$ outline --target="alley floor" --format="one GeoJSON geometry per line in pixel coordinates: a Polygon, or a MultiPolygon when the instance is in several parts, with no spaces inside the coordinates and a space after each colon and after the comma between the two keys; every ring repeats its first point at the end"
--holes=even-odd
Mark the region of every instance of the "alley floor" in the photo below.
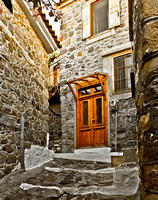
{"type": "Polygon", "coordinates": [[[94,200],[137,200],[138,180],[138,172],[137,167],[133,165],[116,167],[110,167],[103,162],[98,162],[82,161],[62,159],[57,158],[41,166],[30,170],[25,171],[21,170],[14,172],[0,180],[0,200],[94,200]]]}

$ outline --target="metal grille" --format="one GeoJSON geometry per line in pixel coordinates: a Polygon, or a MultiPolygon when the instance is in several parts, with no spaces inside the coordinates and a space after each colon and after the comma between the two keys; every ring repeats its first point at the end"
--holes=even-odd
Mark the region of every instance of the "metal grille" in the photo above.
{"type": "Polygon", "coordinates": [[[114,58],[114,70],[115,86],[115,92],[117,92],[131,88],[130,74],[131,70],[131,69],[133,66],[131,54],[129,54],[131,53],[127,54],[114,58]]]}

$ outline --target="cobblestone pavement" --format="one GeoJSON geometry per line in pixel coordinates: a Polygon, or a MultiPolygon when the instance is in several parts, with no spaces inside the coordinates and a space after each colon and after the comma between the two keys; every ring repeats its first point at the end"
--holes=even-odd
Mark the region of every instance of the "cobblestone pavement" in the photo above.
{"type": "Polygon", "coordinates": [[[80,162],[78,161],[73,162],[62,159],[56,160],[45,164],[40,167],[25,171],[20,170],[9,175],[2,179],[0,183],[0,200],[83,200],[92,200],[90,199],[101,200],[103,199],[108,200],[137,200],[137,176],[136,178],[137,171],[136,167],[132,167],[112,168],[103,168],[103,163],[80,162]],[[130,173],[130,180],[125,177],[130,173]]]}

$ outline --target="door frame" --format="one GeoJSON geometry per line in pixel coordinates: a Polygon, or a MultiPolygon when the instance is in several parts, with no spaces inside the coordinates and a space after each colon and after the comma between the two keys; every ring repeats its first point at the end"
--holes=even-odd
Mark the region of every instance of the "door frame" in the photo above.
{"type": "Polygon", "coordinates": [[[107,123],[107,103],[104,96],[103,92],[99,92],[95,94],[88,95],[85,97],[80,97],[78,101],[78,107],[76,107],[76,113],[77,117],[78,117],[76,121],[77,129],[77,145],[78,145],[77,148],[92,148],[108,146],[108,142],[107,123]],[[90,146],[81,147],[80,141],[81,137],[81,133],[84,129],[87,130],[89,129],[91,133],[90,134],[92,137],[92,145],[90,146]],[[88,105],[89,110],[88,113],[89,113],[88,118],[89,124],[87,128],[82,126],[82,106],[82,102],[86,102],[85,101],[89,102],[88,105]],[[101,98],[102,100],[102,109],[101,107],[102,113],[102,120],[101,124],[97,124],[96,106],[95,102],[97,98],[101,98]],[[104,141],[101,145],[101,142],[100,145],[96,145],[96,135],[95,131],[99,129],[100,131],[103,130],[104,132],[104,141]],[[94,123],[93,120],[93,119],[95,119],[94,123]]]}
{"type": "MultiPolygon", "coordinates": [[[[102,93],[105,99],[105,106],[106,110],[105,115],[105,129],[107,141],[107,147],[109,143],[108,140],[108,115],[107,98],[107,80],[108,74],[105,74],[97,72],[96,73],[86,76],[79,78],[66,82],[65,83],[66,85],[67,83],[73,95],[76,103],[76,147],[79,148],[79,123],[77,123],[79,119],[79,90],[83,88],[89,87],[93,88],[91,87],[95,85],[100,85],[102,88],[102,93]]],[[[100,93],[97,93],[92,95],[96,95],[95,96],[99,94],[100,93]]],[[[85,98],[87,97],[86,95],[85,98]]]]}
{"type": "MultiPolygon", "coordinates": [[[[96,85],[100,85],[101,87],[101,85],[98,80],[98,82],[94,82],[96,83],[90,86],[88,84],[87,87],[86,86],[82,87],[76,87],[77,100],[76,103],[76,145],[77,149],[81,148],[85,148],[83,147],[80,147],[80,139],[79,141],[80,135],[80,101],[92,98],[94,99],[96,97],[103,96],[104,100],[103,102],[104,102],[103,108],[105,109],[104,114],[104,120],[103,118],[105,127],[104,129],[105,146],[108,146],[108,122],[107,111],[108,113],[107,106],[107,81],[104,81],[104,91],[96,93],[93,93],[89,95],[86,95],[82,97],[80,97],[80,90],[88,87],[92,88],[96,85]]],[[[95,146],[91,147],[94,148],[95,148],[95,146]]],[[[86,148],[88,147],[84,147],[86,148]]]]}

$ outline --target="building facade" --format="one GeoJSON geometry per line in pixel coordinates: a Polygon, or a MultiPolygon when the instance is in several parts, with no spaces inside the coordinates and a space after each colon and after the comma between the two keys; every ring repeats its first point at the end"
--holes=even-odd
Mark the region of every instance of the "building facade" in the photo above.
{"type": "MultiPolygon", "coordinates": [[[[134,74],[132,59],[131,43],[129,41],[128,5],[128,2],[124,0],[102,1],[89,1],[82,0],[78,1],[62,1],[60,7],[64,14],[61,23],[61,36],[63,37],[61,53],[59,59],[51,64],[52,71],[58,68],[60,80],[56,83],[60,86],[60,101],[57,102],[60,109],[60,116],[59,120],[61,124],[61,130],[55,130],[51,129],[52,135],[52,144],[51,148],[63,152],[72,152],[77,148],[82,148],[107,146],[112,148],[112,151],[122,151],[125,149],[135,149],[137,145],[136,138],[136,114],[135,101],[132,97],[131,86],[131,78],[134,74]],[[57,132],[60,132],[59,136],[57,132]]],[[[52,127],[55,125],[52,121],[52,127]]]]}
{"type": "MultiPolygon", "coordinates": [[[[9,1],[4,1],[0,0],[0,8],[1,12],[0,17],[0,89],[0,179],[4,176],[19,167],[19,162],[24,168],[24,155],[25,149],[29,149],[33,146],[46,147],[47,143],[47,135],[49,132],[49,119],[48,88],[47,90],[48,82],[48,53],[55,51],[58,47],[58,43],[55,43],[53,38],[49,32],[47,27],[44,27],[44,23],[40,18],[38,22],[33,18],[29,8],[25,1],[12,0],[12,7],[14,8],[9,10],[9,1]],[[49,36],[49,43],[47,39],[49,36]],[[13,10],[13,13],[9,12],[13,10]],[[44,34],[42,36],[42,30],[44,34]]],[[[34,154],[37,155],[34,148],[34,154]]]]}

